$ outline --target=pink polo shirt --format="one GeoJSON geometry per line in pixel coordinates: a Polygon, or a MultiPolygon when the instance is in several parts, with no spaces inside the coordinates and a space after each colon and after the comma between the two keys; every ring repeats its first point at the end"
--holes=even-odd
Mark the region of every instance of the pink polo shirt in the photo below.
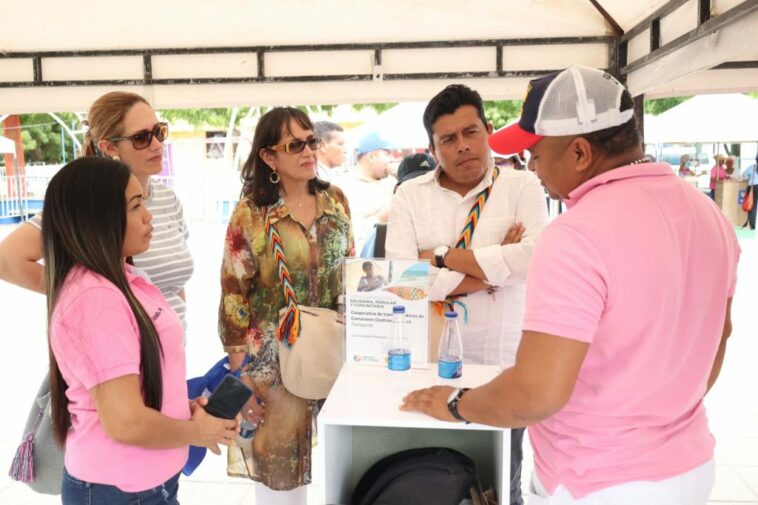
{"type": "Polygon", "coordinates": [[[570,208],[545,229],[534,251],[528,273],[524,329],[591,343],[571,398],[560,412],[529,429],[539,479],[551,494],[562,483],[576,499],[606,487],[637,480],[659,480],[681,474],[708,461],[713,455],[714,439],[710,434],[703,402],[707,381],[722,336],[727,298],[734,295],[739,248],[733,228],[709,198],[673,174],[668,165],[648,163],[617,168],[592,179],[574,190],[566,202],[570,208]]]}
{"type": "MultiPolygon", "coordinates": [[[[88,482],[113,485],[126,492],[135,492],[158,486],[179,472],[187,460],[188,448],[166,449],[145,449],[116,442],[106,434],[102,426],[90,391],[94,386],[118,377],[140,374],[140,338],[136,320],[121,292],[111,283],[99,275],[82,267],[74,267],[66,279],[55,308],[50,328],[51,344],[63,377],[69,387],[66,392],[73,425],[66,438],[65,467],[74,477],[88,482]]],[[[160,291],[142,278],[131,273],[127,267],[127,276],[131,290],[151,317],[160,337],[164,355],[162,372],[163,392],[162,414],[177,419],[190,419],[188,402],[182,325],[160,291]]]]}
{"type": "Polygon", "coordinates": [[[719,181],[728,179],[728,175],[726,171],[722,166],[716,164],[711,168],[710,177],[711,178],[709,188],[711,189],[715,189],[717,179],[719,181]]]}

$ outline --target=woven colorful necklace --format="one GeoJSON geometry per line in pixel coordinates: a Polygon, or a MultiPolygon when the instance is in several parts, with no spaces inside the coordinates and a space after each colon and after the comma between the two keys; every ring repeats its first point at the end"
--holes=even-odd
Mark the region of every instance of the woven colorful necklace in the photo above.
{"type": "Polygon", "coordinates": [[[298,301],[292,280],[285,257],[281,237],[276,226],[271,222],[270,215],[270,207],[266,206],[264,210],[265,231],[267,235],[270,248],[275,260],[277,272],[283,291],[286,307],[285,315],[281,318],[277,333],[279,340],[291,347],[296,341],[300,334],[300,312],[297,306],[298,301]]]}
{"type": "MultiPolygon", "coordinates": [[[[499,167],[495,166],[493,169],[492,180],[491,184],[482,190],[477,196],[467,217],[458,239],[454,248],[465,249],[469,248],[477,225],[484,207],[488,200],[495,182],[500,173],[499,167]]],[[[466,305],[460,301],[461,296],[457,295],[453,295],[446,298],[444,302],[433,302],[434,308],[438,315],[443,315],[446,310],[454,310],[456,305],[462,308],[464,315],[464,322],[468,321],[468,313],[466,305]]]]}

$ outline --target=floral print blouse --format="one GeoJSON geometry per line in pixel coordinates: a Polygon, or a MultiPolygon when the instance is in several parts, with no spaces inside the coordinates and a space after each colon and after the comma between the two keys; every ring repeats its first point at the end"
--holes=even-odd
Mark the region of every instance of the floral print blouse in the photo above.
{"type": "MultiPolygon", "coordinates": [[[[262,482],[271,489],[282,490],[292,489],[310,482],[311,445],[315,443],[315,417],[319,403],[293,396],[282,386],[278,360],[278,341],[275,335],[279,320],[279,310],[286,306],[275,262],[265,230],[264,209],[243,198],[234,209],[227,229],[221,273],[222,295],[219,311],[219,335],[226,352],[249,352],[251,359],[248,373],[254,382],[256,396],[264,403],[264,421],[259,426],[250,446],[238,446],[233,443],[228,452],[228,473],[262,482]]],[[[317,217],[309,229],[293,217],[282,199],[271,207],[271,220],[281,235],[285,255],[299,304],[336,309],[338,296],[343,292],[342,258],[355,254],[347,199],[339,188],[332,186],[317,193],[317,217]]]]}

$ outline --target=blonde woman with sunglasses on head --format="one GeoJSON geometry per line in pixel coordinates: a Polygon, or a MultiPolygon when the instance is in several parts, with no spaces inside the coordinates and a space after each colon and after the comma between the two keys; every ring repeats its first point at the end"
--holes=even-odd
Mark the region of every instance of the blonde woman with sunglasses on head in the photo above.
{"type": "MultiPolygon", "coordinates": [[[[186,328],[184,285],[193,273],[193,263],[186,242],[188,234],[181,204],[172,190],[151,178],[162,171],[163,143],[168,136],[168,124],[159,121],[153,109],[143,97],[129,92],[111,92],[100,97],[92,105],[88,114],[89,129],[85,136],[84,156],[98,155],[121,160],[127,165],[144,189],[145,205],[153,215],[154,237],[149,250],[133,257],[134,265],[149,276],[151,282],[159,288],[186,328]]],[[[43,217],[39,214],[25,224],[19,226],[0,243],[0,279],[44,294],[43,269],[38,262],[42,256],[41,224],[43,217]]]]}

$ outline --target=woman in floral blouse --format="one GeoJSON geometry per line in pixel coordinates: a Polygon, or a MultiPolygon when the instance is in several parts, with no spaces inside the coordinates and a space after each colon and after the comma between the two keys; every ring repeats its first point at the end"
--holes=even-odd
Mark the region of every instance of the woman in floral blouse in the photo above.
{"type": "Polygon", "coordinates": [[[234,370],[240,367],[247,352],[251,358],[249,368],[242,378],[256,393],[242,412],[243,417],[259,425],[252,442],[238,446],[234,443],[229,450],[228,471],[230,475],[248,477],[256,481],[256,503],[275,504],[306,504],[305,485],[311,482],[311,448],[315,441],[315,419],[319,403],[291,395],[283,386],[279,368],[277,331],[280,311],[285,305],[282,288],[265,230],[264,210],[270,206],[271,221],[278,228],[297,298],[301,304],[335,309],[342,290],[341,260],[346,256],[354,254],[349,210],[346,198],[340,189],[316,178],[317,159],[316,152],[322,141],[313,135],[312,123],[306,114],[294,108],[284,107],[271,110],[261,118],[256,129],[251,153],[242,171],[243,187],[241,198],[231,217],[226,236],[221,276],[222,296],[219,312],[219,334],[234,370]]]}

